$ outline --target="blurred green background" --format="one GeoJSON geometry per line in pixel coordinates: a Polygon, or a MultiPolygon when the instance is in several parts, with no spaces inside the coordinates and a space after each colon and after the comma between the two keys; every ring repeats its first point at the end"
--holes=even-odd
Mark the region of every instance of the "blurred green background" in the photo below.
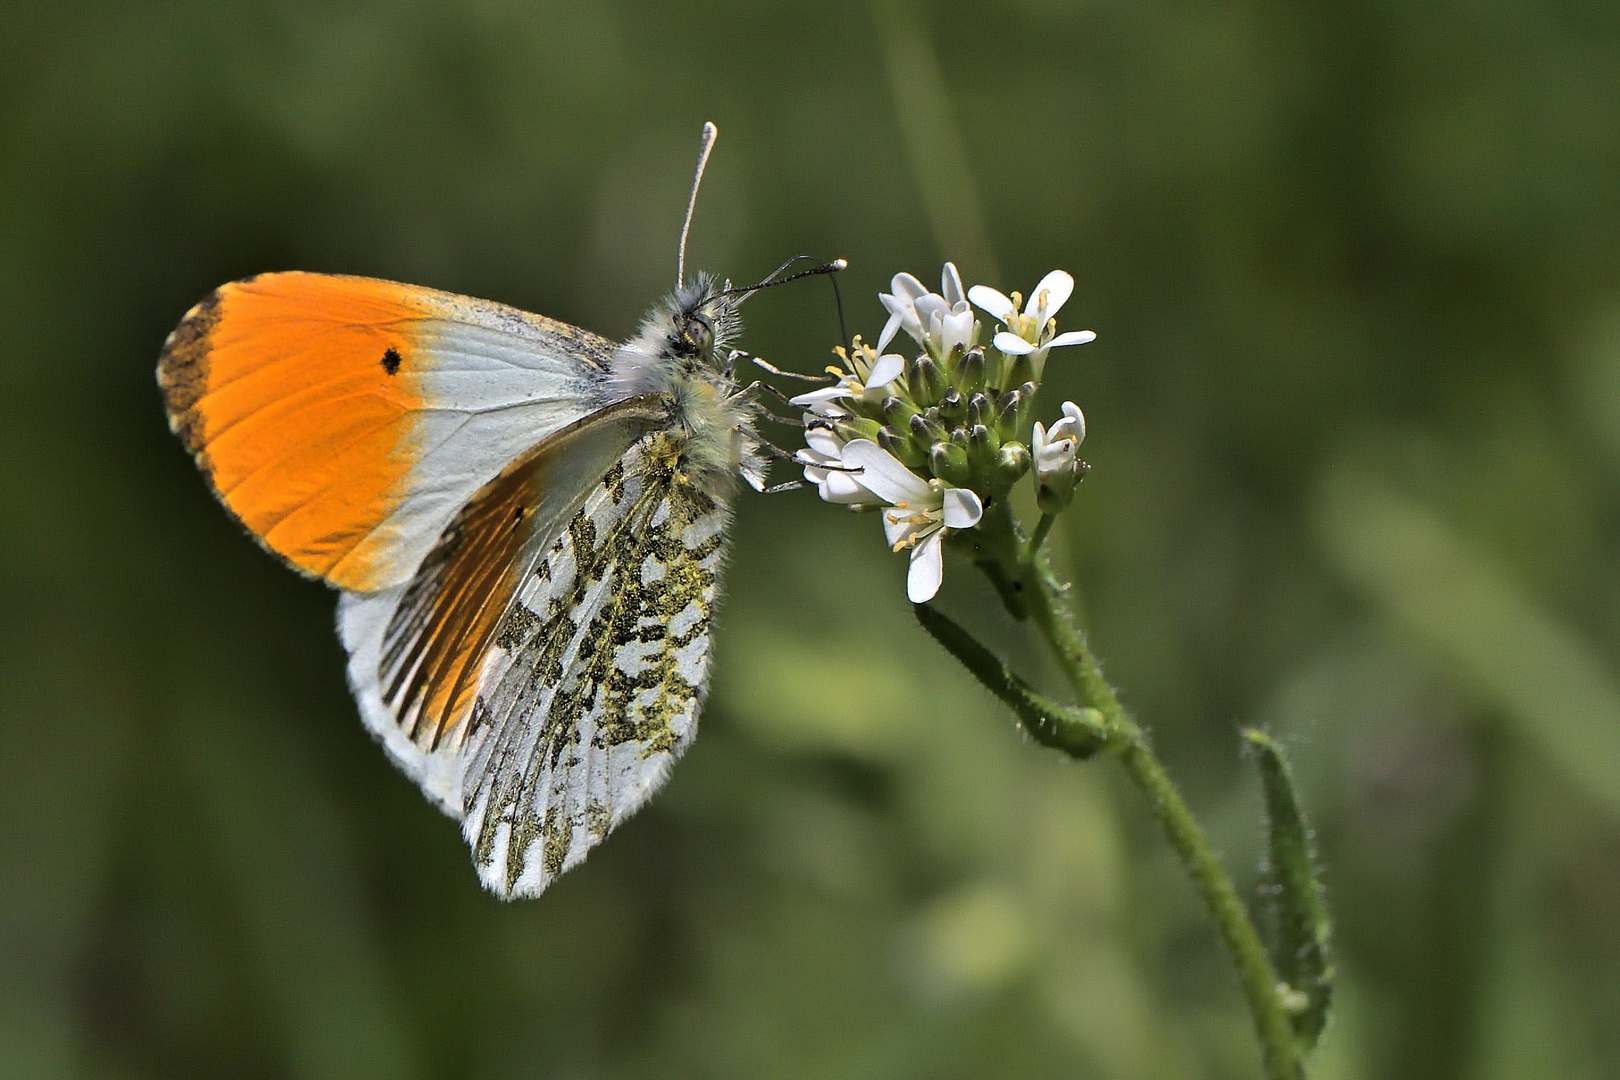
{"type": "MultiPolygon", "coordinates": [[[[883,325],[875,294],[901,268],[933,281],[947,256],[974,282],[1024,291],[1054,266],[1079,280],[1063,325],[1097,329],[1098,343],[1054,355],[1040,414],[1073,397],[1087,410],[1093,471],[1052,546],[1079,583],[1094,642],[1249,896],[1260,860],[1259,798],[1236,731],[1266,723],[1285,740],[1319,831],[1343,964],[1340,1003],[1314,1078],[1620,1078],[1620,7],[1602,0],[1118,2],[750,2],[10,2],[0,6],[0,808],[0,1075],[8,1078],[1253,1077],[1259,1067],[1238,992],[1207,920],[1137,796],[1108,761],[1078,766],[1023,743],[1005,713],[915,627],[874,518],[841,514],[805,494],[741,499],[712,699],[698,740],[660,798],[539,901],[505,906],[480,893],[461,839],[364,734],[345,689],[329,591],[282,570],[228,522],[165,427],[152,373],[161,340],[188,306],[222,281],[283,267],[368,274],[498,299],[622,337],[667,286],[700,122],[722,130],[693,229],[692,261],[745,281],[800,251],[851,260],[842,282],[853,333],[883,325]]],[[[780,364],[814,371],[839,336],[829,289],[815,281],[751,300],[746,344],[780,364]]],[[[964,565],[950,565],[942,601],[1050,686],[1052,672],[964,565]]]]}

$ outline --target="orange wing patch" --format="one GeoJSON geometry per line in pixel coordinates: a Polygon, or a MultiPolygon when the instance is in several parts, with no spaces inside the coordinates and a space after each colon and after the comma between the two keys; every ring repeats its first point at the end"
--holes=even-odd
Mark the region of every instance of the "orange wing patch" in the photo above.
{"type": "Polygon", "coordinates": [[[413,323],[430,316],[429,291],[372,279],[278,272],[223,286],[185,316],[166,344],[157,371],[170,421],[227,508],[270,549],[303,571],[345,589],[364,592],[377,588],[392,539],[379,527],[403,497],[403,484],[419,452],[414,442],[412,413],[424,405],[413,360],[413,323]]]}

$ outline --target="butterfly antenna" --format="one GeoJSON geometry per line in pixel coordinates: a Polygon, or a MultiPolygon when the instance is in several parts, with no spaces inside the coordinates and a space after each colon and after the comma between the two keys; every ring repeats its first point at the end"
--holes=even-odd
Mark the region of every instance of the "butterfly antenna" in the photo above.
{"type": "Polygon", "coordinates": [[[717,135],[717,126],[712,122],[705,122],[700,139],[700,151],[679,242],[676,289],[680,289],[684,282],[684,264],[685,250],[698,192],[708,159],[717,135]]]}
{"type": "Polygon", "coordinates": [[[738,306],[756,292],[768,287],[778,286],[813,276],[826,275],[835,275],[848,267],[847,260],[836,259],[807,270],[784,277],[780,276],[795,263],[813,257],[806,255],[795,255],[762,281],[751,286],[726,289],[716,295],[723,296],[739,296],[734,306],[738,306]]]}
{"type": "Polygon", "coordinates": [[[848,335],[841,299],[841,294],[838,286],[836,273],[827,275],[833,289],[840,330],[840,337],[847,350],[852,348],[852,343],[848,335]]]}

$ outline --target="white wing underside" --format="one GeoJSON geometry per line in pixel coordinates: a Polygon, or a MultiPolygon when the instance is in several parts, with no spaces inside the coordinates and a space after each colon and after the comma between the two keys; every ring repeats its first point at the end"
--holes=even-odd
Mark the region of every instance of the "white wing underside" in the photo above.
{"type": "Polygon", "coordinates": [[[339,633],[350,655],[348,674],[366,726],[431,799],[462,823],[480,878],[491,891],[505,897],[537,895],[650,798],[693,736],[707,680],[712,614],[728,510],[674,477],[667,454],[658,452],[662,433],[640,439],[605,477],[595,479],[582,508],[560,535],[545,537],[483,663],[471,719],[437,749],[427,750],[407,736],[382,698],[378,676],[380,644],[405,586],[370,595],[344,594],[339,603],[339,633]]]}
{"type": "Polygon", "coordinates": [[[434,294],[442,314],[414,325],[415,345],[433,358],[417,378],[425,406],[418,413],[414,437],[421,451],[402,488],[408,493],[376,529],[394,543],[396,575],[381,582],[389,587],[407,580],[459,509],[489,480],[538,441],[595,410],[591,383],[601,378],[615,346],[582,330],[494,303],[448,294],[434,294]]]}

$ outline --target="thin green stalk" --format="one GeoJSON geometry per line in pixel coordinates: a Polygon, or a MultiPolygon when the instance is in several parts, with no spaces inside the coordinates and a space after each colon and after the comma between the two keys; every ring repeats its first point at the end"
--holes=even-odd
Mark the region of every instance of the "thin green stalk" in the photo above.
{"type": "Polygon", "coordinates": [[[1028,543],[1026,559],[1041,550],[1043,544],[1054,524],[1056,519],[1056,514],[1044,513],[1040,519],[1028,543]]]}
{"type": "Polygon", "coordinates": [[[1280,982],[1246,909],[1196,821],[1144,735],[1119,702],[1070,615],[1065,587],[1056,581],[1043,555],[1036,549],[1022,565],[1020,594],[1037,626],[1054,651],[1082,704],[1101,713],[1108,727],[1128,735],[1115,750],[1132,779],[1148,797],[1163,830],[1209,909],[1237,970],[1259,1040],[1269,1080],[1304,1080],[1304,1067],[1288,1014],[1278,990],[1280,982]]]}

